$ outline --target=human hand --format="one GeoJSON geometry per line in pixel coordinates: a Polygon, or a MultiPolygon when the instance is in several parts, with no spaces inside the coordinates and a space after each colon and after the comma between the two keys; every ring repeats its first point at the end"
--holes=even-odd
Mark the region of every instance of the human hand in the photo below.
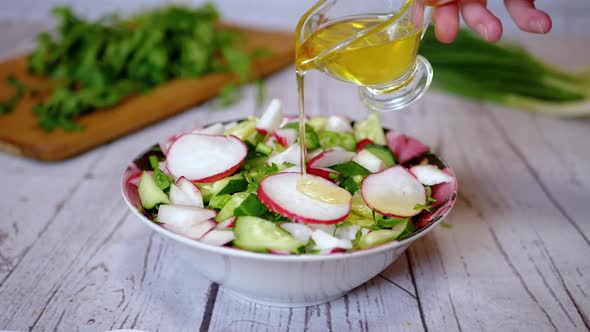
{"type": "MultiPolygon", "coordinates": [[[[465,23],[488,41],[495,42],[499,40],[502,34],[502,23],[487,7],[486,0],[429,0],[429,4],[435,7],[433,15],[433,19],[435,23],[435,33],[437,37],[441,42],[448,43],[452,42],[455,38],[458,32],[459,26],[459,10],[465,22],[465,23]]],[[[543,34],[549,32],[552,24],[550,16],[546,13],[534,7],[534,0],[504,0],[504,3],[513,20],[521,30],[528,32],[543,34]]]]}

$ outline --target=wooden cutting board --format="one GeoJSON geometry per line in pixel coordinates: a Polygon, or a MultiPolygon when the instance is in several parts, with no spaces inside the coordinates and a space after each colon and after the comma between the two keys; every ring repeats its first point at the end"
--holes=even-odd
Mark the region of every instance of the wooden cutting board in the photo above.
{"type": "MultiPolygon", "coordinates": [[[[79,122],[84,128],[81,132],[65,132],[60,129],[48,133],[36,126],[37,119],[30,109],[36,102],[28,95],[20,101],[12,113],[0,116],[0,151],[45,161],[54,161],[66,159],[149,125],[217,96],[223,86],[234,79],[231,74],[213,74],[196,79],[182,79],[171,81],[146,94],[129,97],[114,107],[91,113],[80,117],[79,122]]],[[[254,76],[264,77],[294,62],[294,38],[291,34],[273,31],[267,31],[236,27],[244,37],[244,49],[251,50],[262,47],[272,50],[272,57],[256,60],[253,66],[254,76]]],[[[7,84],[5,78],[8,74],[13,74],[28,85],[43,82],[42,78],[32,76],[27,73],[27,59],[25,55],[0,63],[0,99],[5,100],[13,94],[14,89],[7,84]]]]}

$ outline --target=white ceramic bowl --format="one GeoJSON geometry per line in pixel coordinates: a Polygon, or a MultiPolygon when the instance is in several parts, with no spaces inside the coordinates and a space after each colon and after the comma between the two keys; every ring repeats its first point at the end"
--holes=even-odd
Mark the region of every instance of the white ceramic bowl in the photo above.
{"type": "MultiPolygon", "coordinates": [[[[429,232],[447,216],[454,204],[457,196],[456,181],[448,200],[425,215],[423,221],[430,223],[405,240],[391,242],[374,248],[348,253],[342,253],[326,255],[277,255],[251,252],[228,247],[216,247],[198,242],[173,233],[151,221],[141,207],[136,188],[128,180],[137,174],[139,170],[149,169],[148,154],[153,153],[151,148],[139,155],[128,168],[123,178],[122,189],[125,200],[130,209],[136,214],[141,222],[175,244],[179,255],[188,260],[186,264],[194,264],[207,279],[217,283],[236,296],[249,301],[272,306],[289,307],[309,306],[331,301],[343,296],[353,289],[371,279],[384,270],[414,242],[429,232]]],[[[452,171],[437,155],[431,154],[424,158],[442,168],[447,168],[447,172],[454,176],[452,171]]]]}

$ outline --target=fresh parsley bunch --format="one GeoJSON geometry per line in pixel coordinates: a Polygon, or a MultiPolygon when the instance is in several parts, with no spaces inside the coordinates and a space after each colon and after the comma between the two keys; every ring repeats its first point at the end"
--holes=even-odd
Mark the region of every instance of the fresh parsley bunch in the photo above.
{"type": "Polygon", "coordinates": [[[55,82],[51,95],[46,101],[35,106],[33,110],[38,117],[38,123],[43,129],[50,131],[59,128],[69,131],[81,129],[75,121],[80,115],[117,104],[124,98],[132,94],[145,92],[167,81],[177,78],[192,78],[218,72],[232,72],[243,82],[249,79],[251,61],[261,52],[247,53],[237,47],[241,36],[236,32],[216,27],[219,15],[213,4],[206,4],[197,8],[171,6],[142,13],[126,19],[113,15],[92,22],[77,16],[67,7],[56,7],[52,13],[59,21],[57,33],[40,33],[36,49],[29,56],[29,71],[34,74],[47,76],[55,82]]]}

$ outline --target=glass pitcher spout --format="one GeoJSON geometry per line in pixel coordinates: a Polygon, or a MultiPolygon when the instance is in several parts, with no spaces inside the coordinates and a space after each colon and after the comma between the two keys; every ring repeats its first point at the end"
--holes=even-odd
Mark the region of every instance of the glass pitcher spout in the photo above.
{"type": "Polygon", "coordinates": [[[383,99],[386,94],[393,98],[400,97],[398,92],[407,86],[424,90],[430,83],[432,71],[426,60],[417,57],[419,44],[429,20],[429,11],[423,0],[370,0],[366,1],[340,0],[320,0],[300,19],[296,33],[296,70],[302,74],[309,70],[314,69],[324,72],[337,79],[360,86],[366,91],[360,96],[370,108],[381,110],[399,109],[415,99],[415,90],[413,100],[385,104],[381,102],[376,103],[370,102],[371,95],[383,99]],[[419,78],[420,85],[411,85],[417,75],[426,75],[426,79],[419,78]]]}

